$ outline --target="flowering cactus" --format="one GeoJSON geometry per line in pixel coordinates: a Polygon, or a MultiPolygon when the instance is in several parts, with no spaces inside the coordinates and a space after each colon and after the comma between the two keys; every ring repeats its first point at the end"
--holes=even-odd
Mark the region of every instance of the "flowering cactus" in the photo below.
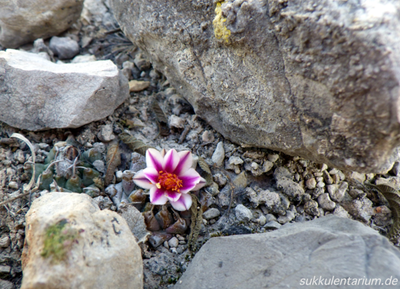
{"type": "Polygon", "coordinates": [[[174,209],[181,211],[188,210],[192,204],[192,197],[188,193],[193,190],[197,190],[205,185],[205,180],[191,167],[193,162],[192,155],[189,151],[183,151],[178,153],[175,149],[169,150],[167,153],[164,149],[160,152],[154,149],[148,149],[146,152],[146,160],[147,168],[136,173],[133,179],[136,185],[150,190],[150,203],[157,205],[163,205],[169,200],[174,209]]]}

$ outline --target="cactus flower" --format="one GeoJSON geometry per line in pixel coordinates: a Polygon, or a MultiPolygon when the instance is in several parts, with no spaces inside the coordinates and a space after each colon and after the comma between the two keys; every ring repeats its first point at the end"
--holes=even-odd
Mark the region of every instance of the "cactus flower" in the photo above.
{"type": "Polygon", "coordinates": [[[192,204],[192,197],[188,193],[199,189],[205,185],[205,181],[192,167],[193,158],[190,151],[177,152],[174,148],[166,152],[164,149],[160,152],[154,149],[148,149],[146,152],[146,160],[147,168],[137,172],[133,178],[135,184],[145,189],[149,189],[151,203],[157,205],[163,205],[169,200],[174,209],[181,211],[188,210],[192,204]]]}

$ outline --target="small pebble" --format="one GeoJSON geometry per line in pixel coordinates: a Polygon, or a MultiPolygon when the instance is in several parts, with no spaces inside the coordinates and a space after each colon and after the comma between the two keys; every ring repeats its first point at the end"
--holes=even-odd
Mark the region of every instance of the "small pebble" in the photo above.
{"type": "Polygon", "coordinates": [[[244,206],[245,205],[240,204],[235,207],[235,215],[239,222],[240,221],[250,221],[253,217],[251,210],[244,206]]]}
{"type": "Polygon", "coordinates": [[[216,208],[211,208],[209,209],[203,213],[203,217],[207,220],[209,220],[217,217],[220,216],[220,211],[216,208]]]}
{"type": "Polygon", "coordinates": [[[18,183],[14,181],[10,181],[8,185],[9,188],[14,189],[18,189],[18,183]]]}
{"type": "Polygon", "coordinates": [[[263,228],[268,229],[279,229],[282,225],[276,221],[272,220],[274,221],[271,221],[267,223],[263,226],[263,228]]]}
{"type": "Polygon", "coordinates": [[[0,239],[0,247],[3,248],[8,247],[10,245],[10,241],[9,236],[5,235],[3,235],[0,239]]]}
{"type": "Polygon", "coordinates": [[[331,200],[328,193],[322,193],[318,198],[318,202],[321,207],[322,208],[326,210],[332,210],[336,207],[336,203],[331,200]]]}
{"type": "Polygon", "coordinates": [[[272,214],[267,214],[266,217],[266,221],[267,223],[272,221],[276,221],[276,217],[272,214]]]}
{"type": "Polygon", "coordinates": [[[319,216],[318,203],[314,200],[308,200],[304,205],[304,209],[305,213],[306,213],[312,216],[319,216]]]}
{"type": "Polygon", "coordinates": [[[169,126],[172,127],[183,129],[185,127],[186,121],[186,120],[180,117],[175,115],[171,115],[169,118],[169,126]]]}
{"type": "Polygon", "coordinates": [[[258,223],[262,226],[266,224],[267,220],[267,218],[263,215],[262,215],[255,221],[258,223]]]}
{"type": "Polygon", "coordinates": [[[104,173],[105,171],[105,166],[104,161],[100,160],[97,160],[93,162],[93,165],[97,171],[104,173]]]}
{"type": "Polygon", "coordinates": [[[132,92],[138,92],[142,91],[146,89],[150,86],[150,82],[148,81],[131,80],[130,82],[129,80],[129,91],[132,92]]]}
{"type": "Polygon", "coordinates": [[[311,189],[315,189],[317,184],[316,180],[315,178],[311,178],[307,180],[306,183],[306,187],[311,190],[311,189]]]}
{"type": "Polygon", "coordinates": [[[174,237],[172,237],[168,242],[168,244],[170,248],[174,248],[178,247],[179,243],[179,242],[178,238],[174,237]]]}
{"type": "Polygon", "coordinates": [[[219,167],[222,166],[223,162],[224,162],[225,154],[223,143],[224,142],[219,142],[212,156],[212,161],[215,165],[219,167]]]}
{"type": "Polygon", "coordinates": [[[279,159],[279,155],[277,154],[268,154],[268,155],[267,157],[269,161],[274,163],[275,162],[279,159]]]}
{"type": "Polygon", "coordinates": [[[278,216],[280,217],[276,220],[281,224],[284,224],[289,222],[295,218],[295,214],[292,211],[288,210],[287,211],[285,216],[278,216]]]}
{"type": "Polygon", "coordinates": [[[231,156],[228,161],[228,165],[238,165],[243,164],[244,161],[239,157],[235,156],[231,156]]]}
{"type": "Polygon", "coordinates": [[[214,134],[210,131],[207,130],[203,132],[202,137],[202,141],[205,143],[209,143],[213,142],[215,138],[214,139],[214,134]]]}
{"type": "Polygon", "coordinates": [[[163,245],[164,245],[165,248],[169,249],[169,245],[168,241],[164,241],[163,245]]]}
{"type": "Polygon", "coordinates": [[[98,134],[98,138],[103,142],[108,142],[116,138],[116,137],[113,133],[113,128],[112,124],[109,124],[101,126],[101,128],[98,134]]]}
{"type": "Polygon", "coordinates": [[[71,59],[76,55],[79,53],[79,46],[78,42],[68,37],[60,37],[54,36],[50,39],[49,46],[49,47],[54,54],[58,56],[59,59],[71,59]]]}
{"type": "Polygon", "coordinates": [[[221,174],[220,173],[216,173],[218,174],[213,175],[214,180],[218,185],[222,187],[223,186],[227,183],[227,178],[221,174]]]}

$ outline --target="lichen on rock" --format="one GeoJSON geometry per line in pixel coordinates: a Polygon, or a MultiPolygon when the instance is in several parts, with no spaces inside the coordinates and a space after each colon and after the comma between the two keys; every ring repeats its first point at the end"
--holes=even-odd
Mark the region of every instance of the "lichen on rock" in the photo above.
{"type": "Polygon", "coordinates": [[[223,2],[219,2],[216,4],[215,13],[216,15],[213,21],[214,33],[214,34],[217,39],[221,39],[225,40],[225,42],[229,43],[229,36],[231,35],[231,31],[225,26],[225,23],[227,19],[222,14],[222,7],[221,7],[225,2],[224,0],[223,2]]]}

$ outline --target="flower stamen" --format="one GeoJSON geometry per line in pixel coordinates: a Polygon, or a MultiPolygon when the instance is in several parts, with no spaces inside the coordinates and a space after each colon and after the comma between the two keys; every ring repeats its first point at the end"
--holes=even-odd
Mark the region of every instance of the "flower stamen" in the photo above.
{"type": "Polygon", "coordinates": [[[179,193],[180,189],[183,185],[183,181],[178,178],[176,174],[169,173],[161,171],[159,171],[158,183],[156,183],[157,188],[159,189],[163,189],[169,191],[175,191],[179,193]]]}

